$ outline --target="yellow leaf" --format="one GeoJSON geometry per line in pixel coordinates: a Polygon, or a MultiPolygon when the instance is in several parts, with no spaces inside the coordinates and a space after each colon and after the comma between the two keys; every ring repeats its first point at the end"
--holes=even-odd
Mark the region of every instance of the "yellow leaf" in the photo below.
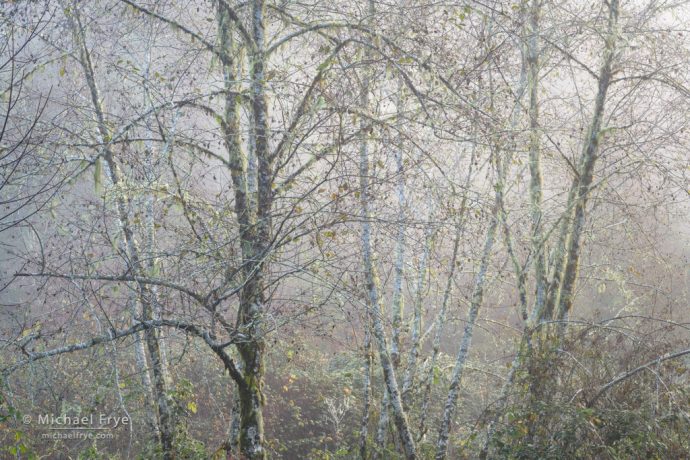
{"type": "Polygon", "coordinates": [[[187,409],[193,413],[194,414],[196,414],[197,410],[197,406],[195,402],[191,401],[187,403],[187,409]]]}

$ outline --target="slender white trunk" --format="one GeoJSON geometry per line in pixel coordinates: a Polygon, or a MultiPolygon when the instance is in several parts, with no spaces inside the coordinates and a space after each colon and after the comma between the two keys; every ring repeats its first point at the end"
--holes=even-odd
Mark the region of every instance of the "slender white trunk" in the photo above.
{"type": "MultiPolygon", "coordinates": [[[[402,397],[403,403],[406,409],[410,407],[411,392],[417,369],[417,364],[421,347],[422,323],[423,312],[422,309],[423,293],[425,288],[425,281],[427,273],[428,260],[433,238],[433,228],[431,222],[427,226],[425,238],[425,244],[422,256],[419,262],[417,283],[415,294],[413,323],[411,328],[410,347],[402,388],[402,397]]],[[[429,221],[431,221],[433,212],[430,210],[429,221]]]]}
{"type": "MultiPolygon", "coordinates": [[[[426,420],[428,413],[431,393],[431,389],[433,382],[435,369],[440,351],[443,329],[446,317],[448,305],[452,291],[452,287],[456,270],[458,263],[458,256],[460,241],[464,232],[464,228],[467,200],[468,195],[465,191],[462,198],[459,211],[457,215],[456,233],[455,234],[451,259],[448,268],[448,274],[442,302],[440,310],[436,320],[431,359],[424,385],[419,427],[419,441],[424,439],[427,431],[426,420]]],[[[468,190],[473,176],[474,165],[477,149],[475,144],[471,150],[469,165],[465,182],[464,191],[468,190]]]]}
{"type": "Polygon", "coordinates": [[[239,456],[239,442],[240,424],[241,412],[240,407],[239,392],[235,389],[233,396],[232,415],[228,438],[228,445],[226,450],[230,453],[231,458],[234,456],[239,456]]]}
{"type": "Polygon", "coordinates": [[[360,428],[359,450],[361,459],[366,460],[368,457],[367,451],[368,443],[368,432],[371,404],[371,384],[373,357],[372,353],[371,334],[371,322],[368,314],[366,316],[365,335],[363,347],[364,356],[363,389],[363,413],[360,428]]]}
{"type": "Polygon", "coordinates": [[[435,332],[432,347],[432,353],[427,374],[423,382],[423,389],[418,438],[420,441],[424,439],[427,430],[426,421],[430,402],[431,388],[433,383],[435,370],[436,365],[440,351],[443,327],[445,321],[448,303],[450,299],[459,249],[459,244],[463,231],[463,226],[459,223],[456,228],[456,232],[453,245],[453,250],[448,269],[448,276],[444,292],[441,308],[436,319],[435,332]]]}
{"type": "MultiPolygon", "coordinates": [[[[399,140],[395,150],[395,157],[397,177],[396,191],[398,208],[398,220],[395,255],[395,275],[393,287],[391,315],[392,319],[392,334],[391,357],[396,368],[400,365],[400,339],[403,311],[403,304],[402,287],[404,275],[405,240],[406,225],[405,212],[406,207],[405,190],[405,180],[402,142],[399,140]]],[[[403,111],[403,94],[404,86],[399,82],[398,92],[397,109],[399,114],[403,111]]],[[[397,120],[401,120],[400,115],[397,120]]],[[[399,131],[402,126],[398,126],[399,131]]]]}
{"type": "MultiPolygon", "coordinates": [[[[369,316],[373,326],[373,334],[375,338],[384,379],[391,403],[391,409],[396,427],[407,459],[416,459],[416,449],[407,418],[403,408],[395,371],[386,340],[379,294],[380,285],[373,253],[370,199],[369,154],[368,131],[367,126],[363,125],[360,143],[359,173],[360,181],[360,197],[362,224],[361,240],[363,261],[368,299],[367,305],[369,316]]],[[[363,109],[369,106],[370,75],[365,71],[360,102],[363,109]]],[[[369,0],[369,13],[372,19],[375,13],[374,2],[369,0]]],[[[368,123],[363,119],[361,123],[368,123]]]]}
{"type": "MultiPolygon", "coordinates": [[[[135,363],[137,371],[141,378],[142,388],[144,396],[144,401],[147,423],[155,434],[156,438],[160,438],[160,433],[156,416],[153,409],[154,405],[152,380],[146,359],[146,350],[142,338],[142,334],[138,333],[134,335],[134,345],[135,363]]],[[[133,292],[128,302],[130,307],[130,315],[133,322],[140,316],[140,307],[136,296],[133,292]]]]}
{"type": "MultiPolygon", "coordinates": [[[[505,154],[498,146],[494,146],[492,152],[496,174],[496,180],[494,186],[494,201],[491,213],[491,219],[485,235],[484,244],[478,272],[475,279],[468,315],[453,371],[439,429],[435,456],[436,460],[444,460],[447,455],[451,425],[456,408],[462,378],[467,362],[475,325],[483,302],[484,290],[497,229],[501,221],[504,188],[506,180],[507,168],[511,163],[513,151],[509,149],[505,154]]],[[[521,72],[516,101],[511,116],[511,131],[517,126],[519,102],[524,92],[524,68],[521,72]]],[[[493,80],[490,73],[489,84],[489,93],[493,95],[493,80]]],[[[491,36],[491,23],[489,23],[489,36],[491,36]]],[[[491,96],[491,105],[493,105],[493,96],[491,96]]]]}
{"type": "MultiPolygon", "coordinates": [[[[242,360],[244,383],[238,386],[241,413],[240,420],[240,455],[249,459],[263,459],[267,457],[264,432],[263,407],[265,400],[264,392],[265,358],[266,341],[263,337],[264,317],[267,299],[266,290],[268,271],[267,255],[271,248],[272,233],[273,173],[273,162],[269,148],[269,115],[265,73],[266,60],[265,49],[265,1],[254,0],[250,2],[251,12],[251,37],[246,44],[251,46],[250,59],[250,73],[251,121],[252,141],[249,166],[243,157],[239,140],[239,115],[236,97],[230,93],[226,96],[226,144],[230,155],[231,173],[235,190],[235,212],[239,226],[245,277],[240,296],[237,325],[247,331],[249,339],[236,345],[242,360]],[[256,161],[256,171],[252,166],[256,161]]],[[[219,4],[220,11],[219,28],[222,36],[224,57],[224,70],[226,87],[233,84],[229,79],[235,70],[229,59],[231,52],[231,20],[225,6],[219,4]]]]}
{"type": "MultiPolygon", "coordinates": [[[[154,209],[155,201],[155,195],[153,191],[157,179],[156,170],[156,153],[152,140],[153,132],[150,126],[153,122],[153,115],[146,118],[145,148],[143,165],[144,181],[144,234],[142,252],[145,269],[149,276],[155,278],[159,276],[155,273],[159,269],[155,253],[156,230],[154,209]]],[[[148,83],[151,59],[150,50],[152,45],[149,41],[146,49],[144,66],[144,81],[143,85],[144,93],[144,106],[153,114],[153,104],[150,94],[148,83]]],[[[163,376],[163,381],[172,382],[168,367],[166,347],[166,342],[160,331],[157,336],[160,359],[160,371],[163,376]]],[[[158,293],[156,286],[150,286],[151,294],[151,319],[160,320],[162,316],[158,293]]],[[[167,149],[171,148],[174,135],[174,123],[172,132],[167,134],[167,141],[159,154],[159,158],[164,157],[167,149]]],[[[169,388],[170,384],[165,387],[169,388]]]]}
{"type": "MultiPolygon", "coordinates": [[[[77,2],[73,2],[66,15],[76,44],[79,49],[79,61],[83,70],[95,115],[98,132],[103,148],[102,156],[105,161],[108,177],[116,189],[115,198],[118,218],[123,234],[132,272],[141,276],[147,271],[128,215],[128,200],[125,190],[118,190],[126,184],[123,175],[115,160],[115,154],[109,142],[112,135],[106,121],[101,104],[99,92],[96,82],[90,55],[86,44],[85,31],[80,19],[77,2]]],[[[161,443],[165,460],[173,458],[173,445],[174,431],[171,404],[168,393],[169,384],[163,363],[157,329],[146,329],[145,336],[151,367],[155,392],[161,443]]],[[[144,320],[152,319],[152,305],[156,303],[155,292],[151,291],[150,286],[138,282],[139,300],[142,306],[142,316],[144,320]]]]}
{"type": "Polygon", "coordinates": [[[362,210],[362,246],[363,260],[368,298],[368,308],[373,326],[373,331],[376,341],[384,378],[391,403],[391,408],[398,433],[407,459],[416,459],[416,450],[414,441],[411,434],[407,417],[404,411],[393,365],[388,350],[382,318],[382,312],[379,295],[379,281],[375,264],[371,240],[371,218],[369,196],[368,142],[363,138],[360,150],[360,195],[362,210]]]}
{"type": "MultiPolygon", "coordinates": [[[[436,460],[444,460],[447,454],[450,429],[456,407],[462,376],[466,365],[475,325],[483,299],[486,277],[494,243],[497,227],[499,222],[498,209],[499,203],[497,199],[493,207],[491,221],[486,233],[479,269],[475,279],[474,288],[470,308],[466,322],[463,335],[453,371],[439,431],[436,449],[436,460]]],[[[497,195],[500,187],[497,183],[497,195]]]]}
{"type": "MultiPolygon", "coordinates": [[[[392,335],[391,346],[391,358],[395,369],[399,369],[400,359],[400,342],[403,318],[403,303],[402,286],[404,278],[404,268],[406,221],[405,177],[402,140],[398,139],[395,151],[395,157],[397,178],[396,193],[398,208],[398,220],[395,253],[394,279],[391,306],[392,335]]],[[[386,441],[385,437],[389,418],[388,416],[390,400],[385,388],[381,404],[381,411],[379,420],[376,440],[379,447],[379,453],[385,447],[386,441]]],[[[398,87],[397,110],[399,115],[403,112],[404,84],[398,79],[398,87]]],[[[402,117],[398,116],[397,129],[401,130],[402,117]]]]}

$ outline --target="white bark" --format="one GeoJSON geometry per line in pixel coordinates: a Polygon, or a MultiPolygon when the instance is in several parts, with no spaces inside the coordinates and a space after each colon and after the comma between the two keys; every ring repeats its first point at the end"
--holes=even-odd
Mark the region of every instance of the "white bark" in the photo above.
{"type": "MultiPolygon", "coordinates": [[[[405,211],[406,206],[405,189],[405,179],[403,157],[403,147],[400,140],[395,150],[395,158],[397,173],[397,185],[396,190],[398,209],[398,223],[396,240],[395,259],[395,275],[393,287],[391,316],[392,318],[392,334],[391,357],[396,368],[399,366],[400,358],[400,336],[402,323],[403,309],[403,304],[402,287],[404,275],[405,239],[406,226],[405,211]]],[[[403,95],[404,85],[399,84],[399,95],[397,103],[397,108],[399,115],[403,109],[403,95]]],[[[398,121],[402,118],[398,116],[398,121]]]]}
{"type": "MultiPolygon", "coordinates": [[[[77,3],[72,1],[71,8],[66,13],[72,33],[79,52],[79,62],[83,70],[96,119],[99,140],[104,147],[102,155],[105,161],[107,174],[115,189],[115,200],[119,224],[122,230],[132,271],[138,276],[144,275],[146,270],[141,254],[128,214],[126,192],[121,189],[125,184],[124,178],[115,160],[115,154],[109,142],[112,136],[104,115],[90,55],[85,41],[85,31],[80,19],[77,3]]],[[[160,435],[164,459],[172,459],[174,428],[168,392],[169,384],[165,370],[157,329],[145,329],[145,336],[153,377],[160,435]]],[[[142,315],[144,320],[153,320],[152,307],[157,301],[151,287],[142,283],[138,283],[139,299],[142,305],[142,315]]]]}
{"type": "Polygon", "coordinates": [[[419,262],[417,283],[416,287],[415,296],[412,329],[411,327],[410,347],[402,388],[402,399],[405,407],[409,409],[411,395],[411,391],[417,370],[417,363],[419,356],[421,346],[422,324],[422,319],[423,313],[422,308],[423,294],[425,287],[425,281],[427,273],[428,260],[433,238],[433,231],[431,220],[433,212],[430,210],[429,221],[430,221],[425,232],[425,244],[422,256],[419,262]]]}
{"type": "MultiPolygon", "coordinates": [[[[360,144],[359,170],[360,186],[360,197],[362,224],[361,240],[363,261],[368,299],[367,305],[369,317],[373,327],[373,333],[377,346],[384,379],[391,403],[391,408],[398,433],[404,450],[405,458],[410,459],[416,459],[416,448],[405,412],[403,408],[395,370],[389,352],[384,329],[380,296],[379,297],[380,285],[373,253],[370,200],[369,155],[368,130],[366,124],[369,120],[362,120],[362,132],[360,144]]],[[[362,87],[360,103],[363,108],[368,108],[371,78],[369,74],[365,72],[362,87]]],[[[374,2],[369,0],[369,15],[373,18],[375,11],[374,2]]]]}
{"type": "MultiPolygon", "coordinates": [[[[391,309],[392,332],[391,351],[391,358],[395,369],[399,369],[400,359],[400,339],[402,327],[403,311],[403,303],[402,286],[404,278],[404,270],[406,219],[405,176],[402,139],[399,139],[395,151],[395,157],[397,178],[396,193],[398,208],[398,220],[395,250],[395,264],[394,269],[395,273],[392,296],[391,309]]],[[[382,400],[376,440],[380,449],[384,448],[386,443],[385,437],[388,425],[389,397],[385,388],[382,400]]],[[[403,112],[403,103],[404,85],[399,80],[398,89],[397,110],[399,115],[403,112]]],[[[397,123],[400,131],[401,116],[399,116],[397,123]]]]}
{"type": "MultiPolygon", "coordinates": [[[[462,376],[466,365],[475,325],[483,299],[484,289],[488,267],[491,257],[497,227],[499,222],[498,210],[498,199],[493,208],[491,220],[486,233],[479,269],[475,279],[474,288],[469,311],[455,364],[440,426],[436,449],[436,460],[444,460],[447,454],[451,423],[455,412],[462,376]]],[[[497,184],[497,194],[501,193],[497,184]]]]}
{"type": "Polygon", "coordinates": [[[407,417],[403,409],[402,403],[394,368],[388,350],[382,318],[382,312],[379,295],[379,282],[374,259],[371,238],[371,217],[369,199],[369,190],[368,145],[366,139],[363,139],[360,151],[360,195],[362,210],[362,249],[368,299],[368,308],[373,326],[373,331],[376,341],[384,378],[390,400],[396,427],[407,459],[416,459],[416,453],[415,444],[410,431],[407,417]]]}

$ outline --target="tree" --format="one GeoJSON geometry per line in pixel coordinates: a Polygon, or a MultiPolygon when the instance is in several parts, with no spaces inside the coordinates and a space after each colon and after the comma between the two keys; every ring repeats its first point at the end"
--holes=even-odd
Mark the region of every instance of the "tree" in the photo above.
{"type": "Polygon", "coordinates": [[[6,59],[0,70],[5,118],[1,137],[4,271],[0,317],[0,362],[4,422],[11,428],[0,436],[12,454],[183,458],[480,457],[619,456],[682,457],[688,450],[681,402],[687,389],[684,279],[687,199],[687,91],[683,75],[689,54],[682,22],[687,6],[667,1],[578,3],[574,1],[472,2],[464,4],[353,2],[276,3],[266,0],[193,2],[101,0],[93,2],[12,2],[2,7],[6,59]],[[61,441],[41,446],[43,426],[22,423],[22,414],[124,413],[144,428],[86,445],[61,441]]]}

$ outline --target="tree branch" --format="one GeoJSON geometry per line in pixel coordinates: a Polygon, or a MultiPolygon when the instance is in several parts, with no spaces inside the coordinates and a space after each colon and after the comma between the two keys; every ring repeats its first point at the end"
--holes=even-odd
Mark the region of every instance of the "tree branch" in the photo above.
{"type": "Polygon", "coordinates": [[[596,395],[587,403],[587,407],[593,406],[603,394],[617,384],[635,375],[641,371],[648,368],[653,365],[655,365],[668,360],[677,358],[685,355],[690,354],[690,349],[665,354],[632,370],[619,375],[619,376],[614,379],[600,388],[596,395]]]}
{"type": "Polygon", "coordinates": [[[84,280],[105,281],[128,282],[134,282],[151,285],[166,287],[182,292],[186,294],[202,304],[206,303],[206,298],[186,287],[164,280],[159,279],[128,275],[125,274],[116,276],[100,275],[67,274],[51,273],[34,273],[20,272],[13,275],[19,277],[44,277],[66,279],[75,280],[73,279],[84,280]]]}

